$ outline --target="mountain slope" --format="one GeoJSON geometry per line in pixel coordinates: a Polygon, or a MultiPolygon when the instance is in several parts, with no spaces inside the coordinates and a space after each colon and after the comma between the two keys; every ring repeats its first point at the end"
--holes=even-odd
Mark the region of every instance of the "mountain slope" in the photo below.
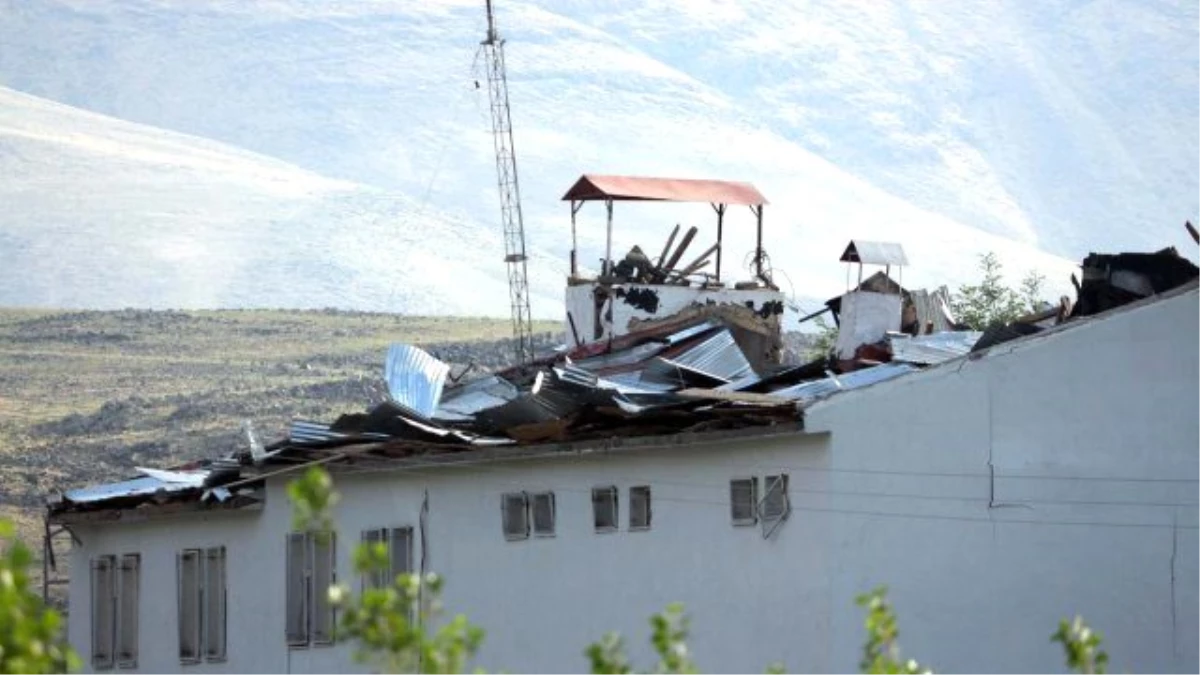
{"type": "MultiPolygon", "coordinates": [[[[557,197],[583,171],[725,177],[753,181],[769,196],[765,237],[775,265],[804,297],[824,297],[844,286],[836,255],[852,236],[901,241],[914,264],[904,275],[916,283],[958,283],[973,275],[978,251],[999,251],[1012,277],[1036,267],[1063,291],[1071,264],[1092,249],[1145,248],[1187,243],[1177,222],[1196,212],[1196,33],[1192,7],[1148,3],[1135,8],[1053,2],[1000,10],[908,0],[877,9],[876,4],[634,1],[596,5],[580,2],[505,2],[497,9],[508,44],[516,140],[530,244],[547,256],[533,287],[546,298],[557,298],[570,238],[566,206],[557,197]]],[[[0,0],[0,80],[11,87],[105,114],[231,143],[331,178],[409,196],[405,209],[450,218],[484,269],[494,269],[496,197],[481,67],[472,60],[484,28],[480,3],[375,1],[200,3],[181,0],[0,0]]],[[[709,209],[619,205],[617,243],[657,249],[676,221],[712,227],[709,209]]],[[[581,212],[581,261],[593,264],[602,253],[602,213],[594,206],[581,212]]],[[[753,244],[745,214],[732,221],[726,259],[738,267],[753,244]]],[[[414,249],[447,250],[432,228],[414,239],[414,249]]],[[[321,230],[291,229],[290,236],[320,247],[321,230]]],[[[504,304],[476,303],[476,311],[503,315],[504,304]]]]}
{"type": "MultiPolygon", "coordinates": [[[[205,140],[112,119],[0,88],[0,203],[6,204],[0,235],[0,304],[31,306],[142,307],[285,306],[405,307],[408,312],[427,314],[473,314],[486,304],[502,305],[507,299],[502,265],[473,244],[488,235],[443,214],[424,212],[405,195],[328,179],[282,162],[205,140]]],[[[554,314],[557,298],[537,297],[543,314],[554,314]]],[[[534,268],[540,280],[553,268],[543,262],[534,268]]],[[[501,245],[494,235],[487,246],[501,245]]]]}

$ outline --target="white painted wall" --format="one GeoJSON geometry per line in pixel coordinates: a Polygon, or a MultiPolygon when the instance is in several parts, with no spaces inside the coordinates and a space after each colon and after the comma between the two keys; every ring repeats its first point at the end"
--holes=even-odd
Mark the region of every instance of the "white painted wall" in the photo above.
{"type": "MultiPolygon", "coordinates": [[[[338,523],[344,545],[370,526],[417,524],[422,494],[429,490],[428,565],[447,577],[446,604],[489,630],[479,664],[495,671],[578,671],[587,668],[582,649],[609,629],[625,633],[638,665],[650,666],[647,617],[673,600],[684,601],[693,617],[693,649],[705,670],[752,672],[780,659],[793,671],[853,671],[863,636],[854,594],[886,582],[900,614],[904,650],[942,671],[1061,671],[1061,653],[1048,639],[1058,619],[1079,612],[1105,634],[1113,671],[1197,671],[1197,407],[1197,293],[1193,291],[1038,338],[997,346],[984,358],[960,361],[820,402],[807,411],[810,433],[627,453],[342,477],[338,523]],[[790,473],[793,514],[772,540],[729,523],[728,480],[741,474],[762,476],[782,470],[790,473]],[[500,494],[520,490],[554,489],[558,499],[558,533],[555,538],[505,542],[500,530],[500,494]],[[608,483],[621,487],[622,531],[603,535],[591,531],[590,488],[608,483]],[[646,532],[627,532],[628,486],[652,485],[653,528],[646,532]]],[[[92,554],[143,553],[141,671],[176,671],[174,553],[178,548],[224,543],[228,548],[230,593],[229,658],[225,664],[185,667],[198,672],[331,672],[350,668],[346,646],[288,651],[283,636],[283,536],[290,520],[281,480],[275,480],[263,512],[83,530],[72,568],[81,571],[92,554]]],[[[70,634],[87,659],[87,577],[76,574],[71,587],[70,634]]],[[[349,570],[349,546],[341,545],[338,569],[349,570]]]]}
{"type": "MultiPolygon", "coordinates": [[[[768,289],[737,290],[728,288],[703,289],[698,287],[640,284],[627,283],[611,286],[614,292],[652,292],[658,296],[658,305],[654,313],[638,307],[616,296],[610,300],[612,309],[612,326],[608,326],[604,319],[608,304],[601,309],[602,336],[595,339],[596,310],[593,295],[596,284],[566,286],[565,297],[566,310],[573,318],[580,338],[584,344],[608,339],[609,335],[618,336],[630,332],[630,322],[634,319],[655,319],[668,317],[696,303],[734,304],[745,307],[749,303],[756,312],[769,303],[782,303],[785,297],[781,292],[768,289]]],[[[564,330],[569,339],[572,335],[570,320],[564,315],[564,330]]]]}

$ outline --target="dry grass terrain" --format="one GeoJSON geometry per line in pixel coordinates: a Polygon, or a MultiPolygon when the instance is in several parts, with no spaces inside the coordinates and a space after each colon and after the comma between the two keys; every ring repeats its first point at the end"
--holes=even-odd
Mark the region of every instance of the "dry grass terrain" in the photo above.
{"type": "MultiPolygon", "coordinates": [[[[417,342],[450,363],[464,366],[472,361],[489,370],[511,361],[510,322],[502,319],[426,318],[357,312],[260,310],[67,312],[47,310],[0,309],[0,517],[15,517],[22,533],[33,546],[40,547],[40,506],[47,495],[78,486],[129,477],[135,465],[162,467],[190,459],[219,456],[246,443],[241,423],[250,419],[264,442],[280,437],[294,416],[329,421],[342,412],[363,411],[382,391],[381,373],[387,347],[390,342],[417,342]]],[[[554,345],[560,324],[545,321],[535,326],[541,349],[554,345]]]]}

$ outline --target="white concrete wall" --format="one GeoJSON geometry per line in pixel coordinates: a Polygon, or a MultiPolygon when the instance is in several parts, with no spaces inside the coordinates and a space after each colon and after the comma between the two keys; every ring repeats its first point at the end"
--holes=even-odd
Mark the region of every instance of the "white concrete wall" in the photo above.
{"type": "MultiPolygon", "coordinates": [[[[889,583],[901,616],[904,648],[944,671],[1045,672],[1061,669],[1061,649],[1047,641],[1058,620],[1079,613],[1104,633],[1114,672],[1195,672],[1197,668],[1197,518],[1198,426],[1197,295],[1194,291],[1045,336],[996,346],[982,359],[955,362],[816,405],[807,414],[809,430],[832,430],[830,487],[828,525],[838,562],[832,597],[844,599],[873,584],[889,583]]],[[[854,669],[861,616],[844,601],[834,603],[834,670],[854,669]]]]}
{"type": "MultiPolygon", "coordinates": [[[[852,597],[878,584],[889,584],[900,616],[904,649],[942,671],[1061,671],[1061,651],[1048,641],[1058,619],[1079,612],[1104,633],[1115,671],[1196,672],[1197,657],[1197,294],[1193,292],[1039,338],[998,346],[988,354],[832,398],[808,410],[809,434],[690,447],[341,477],[339,571],[350,570],[349,547],[368,526],[417,525],[423,491],[429,491],[428,568],[447,576],[446,603],[489,631],[478,664],[495,671],[578,671],[587,668],[582,649],[609,629],[624,633],[639,666],[650,667],[647,617],[672,601],[684,601],[693,619],[694,653],[704,670],[752,672],[779,660],[795,671],[853,671],[861,648],[862,617],[852,597]],[[728,482],[733,476],[790,473],[793,514],[772,540],[729,523],[728,482]],[[555,490],[558,510],[558,536],[510,543],[501,536],[500,494],[521,490],[555,490]],[[598,534],[592,531],[590,488],[608,483],[621,487],[621,532],[598,534]],[[628,487],[652,485],[653,529],[627,532],[628,487]]],[[[224,543],[229,553],[229,661],[183,669],[201,672],[327,672],[351,669],[347,647],[288,650],[283,639],[283,534],[289,528],[289,508],[276,479],[263,512],[85,530],[72,564],[81,571],[92,554],[142,552],[141,671],[176,671],[174,552],[180,548],[224,543]]],[[[87,659],[87,576],[72,578],[70,633],[87,659]]]]}
{"type": "MultiPolygon", "coordinates": [[[[724,288],[702,289],[697,287],[639,284],[617,284],[611,288],[614,292],[631,293],[654,293],[658,302],[655,312],[651,312],[620,297],[614,297],[610,300],[612,308],[612,328],[604,323],[603,315],[607,310],[607,303],[601,311],[603,335],[597,340],[594,332],[596,316],[593,294],[596,284],[568,286],[565,292],[565,304],[567,312],[573,317],[580,338],[584,344],[628,333],[632,319],[652,319],[668,317],[696,303],[732,304],[744,307],[748,304],[756,311],[770,304],[782,307],[784,297],[781,292],[768,289],[736,290],[724,288]]],[[[564,315],[564,330],[569,339],[572,335],[570,321],[564,315]]]]}
{"type": "MultiPolygon", "coordinates": [[[[350,570],[350,545],[364,528],[417,525],[424,491],[429,490],[428,568],[447,577],[445,603],[489,631],[479,663],[494,671],[546,672],[586,670],[583,649],[610,629],[628,635],[632,655],[650,665],[648,617],[674,601],[684,601],[694,616],[694,635],[706,668],[726,670],[756,669],[781,659],[807,670],[824,670],[828,662],[829,570],[824,550],[811,544],[829,537],[820,521],[795,516],[766,541],[757,527],[733,527],[729,513],[729,479],[791,472],[793,490],[822,491],[823,471],[801,472],[826,466],[825,438],[792,435],[716,445],[491,466],[338,477],[343,497],[337,511],[340,575],[350,570]],[[503,492],[554,490],[557,503],[557,536],[509,542],[502,536],[499,505],[503,492]],[[597,534],[592,527],[591,487],[611,484],[620,487],[621,531],[597,534]],[[628,531],[628,487],[652,485],[652,528],[648,531],[628,531]],[[797,643],[797,634],[816,638],[814,643],[797,643]]],[[[351,658],[347,646],[287,650],[284,639],[283,540],[291,519],[281,480],[270,483],[264,512],[224,517],[226,537],[222,542],[218,520],[178,519],[80,532],[84,545],[73,553],[76,569],[86,569],[86,558],[106,553],[141,552],[143,562],[139,672],[334,672],[346,670],[351,658]],[[180,667],[177,657],[174,554],[179,548],[226,544],[229,580],[229,655],[226,663],[180,667]]],[[[87,576],[72,578],[71,634],[86,661],[89,647],[87,576]]]]}

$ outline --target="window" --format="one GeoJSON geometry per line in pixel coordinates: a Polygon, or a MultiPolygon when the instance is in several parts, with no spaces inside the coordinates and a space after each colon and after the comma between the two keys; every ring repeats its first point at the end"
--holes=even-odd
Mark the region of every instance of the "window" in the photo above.
{"type": "Polygon", "coordinates": [[[629,514],[629,530],[645,530],[650,528],[651,522],[651,495],[649,486],[630,487],[629,514]]]}
{"type": "Polygon", "coordinates": [[[224,547],[213,547],[206,549],[187,549],[177,555],[179,658],[182,663],[197,663],[204,659],[211,661],[222,661],[226,655],[226,572],[224,547]]]}
{"type": "Polygon", "coordinates": [[[615,486],[593,488],[592,497],[595,531],[600,532],[610,532],[618,529],[618,492],[615,486]]]}
{"type": "Polygon", "coordinates": [[[523,492],[520,493],[509,493],[502,496],[502,525],[505,538],[509,540],[520,540],[528,538],[529,534],[528,503],[528,495],[523,492]]]}
{"type": "Polygon", "coordinates": [[[333,608],[329,601],[328,590],[336,581],[335,561],[336,555],[336,537],[334,533],[315,533],[293,532],[287,536],[286,569],[286,635],[289,646],[300,646],[332,644],[335,621],[333,608]]]}
{"type": "Polygon", "coordinates": [[[113,555],[100,556],[91,561],[91,610],[92,664],[94,669],[112,668],[114,664],[123,668],[137,667],[140,554],[125,554],[118,559],[113,555]]]}
{"type": "Polygon", "coordinates": [[[536,536],[555,536],[555,496],[553,492],[533,494],[532,511],[533,531],[536,536]]]}
{"type": "Polygon", "coordinates": [[[383,544],[387,553],[388,564],[386,570],[376,570],[363,577],[362,581],[364,589],[390,587],[399,575],[412,573],[413,564],[413,529],[409,527],[399,527],[395,528],[381,528],[364,531],[362,537],[363,542],[370,545],[383,544]]]}
{"type": "Polygon", "coordinates": [[[762,520],[764,529],[763,537],[769,537],[790,512],[790,502],[788,496],[788,474],[766,476],[765,487],[766,492],[758,508],[759,515],[762,520]]]}
{"type": "Polygon", "coordinates": [[[115,634],[116,613],[115,598],[115,580],[114,576],[115,558],[110,555],[96,558],[91,561],[91,612],[92,662],[93,669],[111,668],[114,663],[113,641],[115,634]]]}
{"type": "Polygon", "coordinates": [[[757,521],[757,478],[733,479],[730,483],[731,513],[733,525],[754,525],[757,521]]]}

